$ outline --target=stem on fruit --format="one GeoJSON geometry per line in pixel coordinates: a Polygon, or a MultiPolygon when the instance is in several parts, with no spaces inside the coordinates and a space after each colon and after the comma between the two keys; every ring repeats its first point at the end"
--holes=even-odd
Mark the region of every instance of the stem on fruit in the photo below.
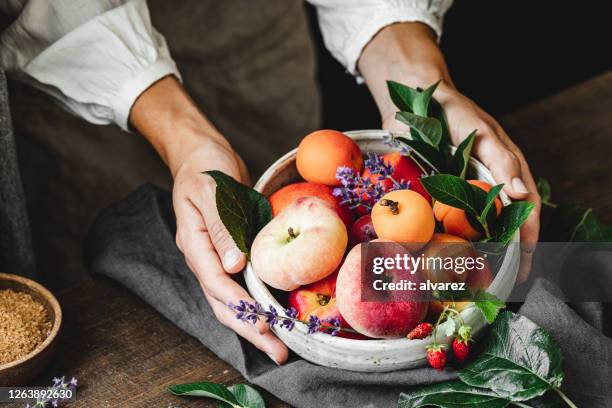
{"type": "Polygon", "coordinates": [[[384,206],[388,206],[390,209],[392,214],[396,215],[399,214],[399,202],[388,199],[383,199],[380,201],[380,205],[384,206]]]}
{"type": "Polygon", "coordinates": [[[567,404],[569,406],[572,408],[577,408],[577,406],[558,388],[553,388],[553,389],[567,404]]]}
{"type": "Polygon", "coordinates": [[[288,229],[288,233],[289,237],[288,241],[290,241],[296,238],[297,238],[298,234],[297,235],[292,227],[289,227],[288,229]]]}

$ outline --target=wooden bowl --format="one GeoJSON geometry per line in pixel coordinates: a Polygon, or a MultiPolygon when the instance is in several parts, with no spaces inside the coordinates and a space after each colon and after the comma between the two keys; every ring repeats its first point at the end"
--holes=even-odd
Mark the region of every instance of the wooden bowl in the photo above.
{"type": "MultiPolygon", "coordinates": [[[[281,328],[273,328],[274,332],[287,346],[304,359],[320,365],[362,372],[386,372],[426,365],[426,352],[425,347],[431,339],[409,340],[405,338],[378,340],[359,340],[343,338],[322,333],[308,334],[304,325],[298,325],[290,332],[281,328]]],[[[261,177],[255,185],[255,189],[267,196],[283,186],[300,180],[295,164],[296,148],[274,163],[261,177]]],[[[503,300],[507,299],[514,286],[520,262],[519,235],[517,231],[504,257],[499,270],[487,291],[503,300]]],[[[249,262],[245,271],[245,280],[249,291],[253,298],[266,307],[271,304],[278,310],[285,309],[274,297],[265,283],[257,275],[249,262]]],[[[345,133],[354,139],[364,152],[386,153],[391,149],[383,143],[383,137],[390,133],[382,130],[362,130],[345,133]]],[[[486,322],[481,312],[472,306],[460,312],[463,318],[471,328],[474,336],[481,334],[486,326],[486,322]]],[[[476,176],[492,185],[496,184],[489,170],[481,163],[471,157],[469,165],[476,176]]],[[[449,344],[453,339],[444,335],[444,326],[438,332],[437,342],[449,344]]],[[[499,195],[506,206],[510,202],[507,196],[503,192],[499,195]]]]}
{"type": "Polygon", "coordinates": [[[62,314],[60,306],[57,300],[51,292],[39,284],[32,280],[15,275],[10,274],[0,273],[0,290],[9,289],[29,294],[35,300],[43,305],[47,312],[49,318],[52,323],[52,328],[47,338],[33,350],[28,354],[19,359],[0,366],[0,386],[22,386],[40,374],[49,364],[56,350],[57,342],[62,320],[62,314]]]}

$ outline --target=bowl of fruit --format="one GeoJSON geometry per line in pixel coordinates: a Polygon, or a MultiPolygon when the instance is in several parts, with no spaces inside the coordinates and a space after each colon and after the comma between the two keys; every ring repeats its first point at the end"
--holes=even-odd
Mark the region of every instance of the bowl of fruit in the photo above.
{"type": "MultiPolygon", "coordinates": [[[[418,299],[393,302],[364,302],[361,292],[362,268],[361,247],[371,240],[397,243],[468,242],[482,238],[484,233],[467,220],[466,211],[432,200],[423,178],[432,172],[428,161],[406,154],[398,140],[411,140],[379,129],[341,133],[334,131],[318,131],[306,137],[298,148],[284,155],[264,173],[253,188],[269,199],[274,218],[259,231],[251,248],[251,258],[244,274],[248,290],[270,319],[280,320],[282,324],[272,327],[279,338],[298,355],[320,365],[365,372],[382,372],[421,366],[427,361],[427,345],[434,343],[442,348],[453,341],[458,330],[449,330],[448,325],[469,328],[468,338],[476,338],[486,325],[485,315],[471,302],[463,302],[455,314],[440,321],[445,302],[418,299]],[[432,333],[435,319],[439,322],[436,333],[432,333]]],[[[519,265],[520,254],[516,245],[508,245],[494,277],[489,269],[465,278],[473,286],[478,286],[497,299],[505,300],[513,288],[519,265]]],[[[488,192],[496,184],[487,168],[473,158],[468,158],[465,173],[474,178],[467,183],[488,192]]],[[[498,190],[492,206],[498,214],[503,206],[511,202],[498,190]]],[[[518,243],[519,235],[515,229],[509,242],[518,243]]],[[[449,147],[449,151],[456,153],[457,148],[449,147]]]]}

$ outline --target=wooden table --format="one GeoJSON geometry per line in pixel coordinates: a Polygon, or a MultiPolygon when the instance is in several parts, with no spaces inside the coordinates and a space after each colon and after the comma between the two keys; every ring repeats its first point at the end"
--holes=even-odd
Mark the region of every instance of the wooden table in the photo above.
{"type": "MultiPolygon", "coordinates": [[[[36,383],[47,384],[56,375],[76,376],[81,384],[78,390],[78,402],[71,406],[84,407],[212,407],[217,405],[207,400],[178,398],[169,394],[167,388],[170,384],[203,380],[232,384],[243,381],[239,373],[218,358],[194,339],[182,332],[135,296],[117,284],[101,278],[61,291],[58,295],[65,314],[62,346],[54,364],[36,383]]],[[[523,150],[531,164],[534,174],[549,179],[553,187],[553,197],[571,197],[591,206],[606,222],[612,222],[612,212],[608,210],[612,205],[612,132],[612,72],[502,118],[503,126],[523,150]]],[[[287,405],[264,393],[270,407],[281,407],[287,405]]]]}

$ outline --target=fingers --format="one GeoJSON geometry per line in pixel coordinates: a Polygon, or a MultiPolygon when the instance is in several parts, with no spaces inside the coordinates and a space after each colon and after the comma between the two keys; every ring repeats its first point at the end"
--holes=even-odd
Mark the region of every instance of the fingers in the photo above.
{"type": "Polygon", "coordinates": [[[489,168],[497,184],[503,183],[505,192],[512,198],[518,200],[523,200],[527,198],[529,192],[525,180],[523,180],[523,175],[520,161],[516,154],[507,147],[499,136],[495,134],[493,128],[489,127],[484,132],[480,134],[476,141],[474,148],[475,155],[489,168]]]}
{"type": "Polygon", "coordinates": [[[225,227],[219,216],[216,204],[215,195],[216,185],[211,177],[205,176],[202,188],[198,193],[193,195],[192,200],[203,217],[211,241],[219,257],[226,272],[231,273],[236,273],[241,271],[246,266],[246,256],[243,252],[239,250],[231,236],[225,227]]]}
{"type": "Polygon", "coordinates": [[[251,343],[260,350],[267,354],[275,363],[279,365],[287,361],[288,355],[288,349],[272,332],[268,331],[262,333],[257,330],[252,324],[243,322],[235,317],[234,312],[216,300],[205,293],[213,311],[220,322],[237,333],[251,343]]]}

